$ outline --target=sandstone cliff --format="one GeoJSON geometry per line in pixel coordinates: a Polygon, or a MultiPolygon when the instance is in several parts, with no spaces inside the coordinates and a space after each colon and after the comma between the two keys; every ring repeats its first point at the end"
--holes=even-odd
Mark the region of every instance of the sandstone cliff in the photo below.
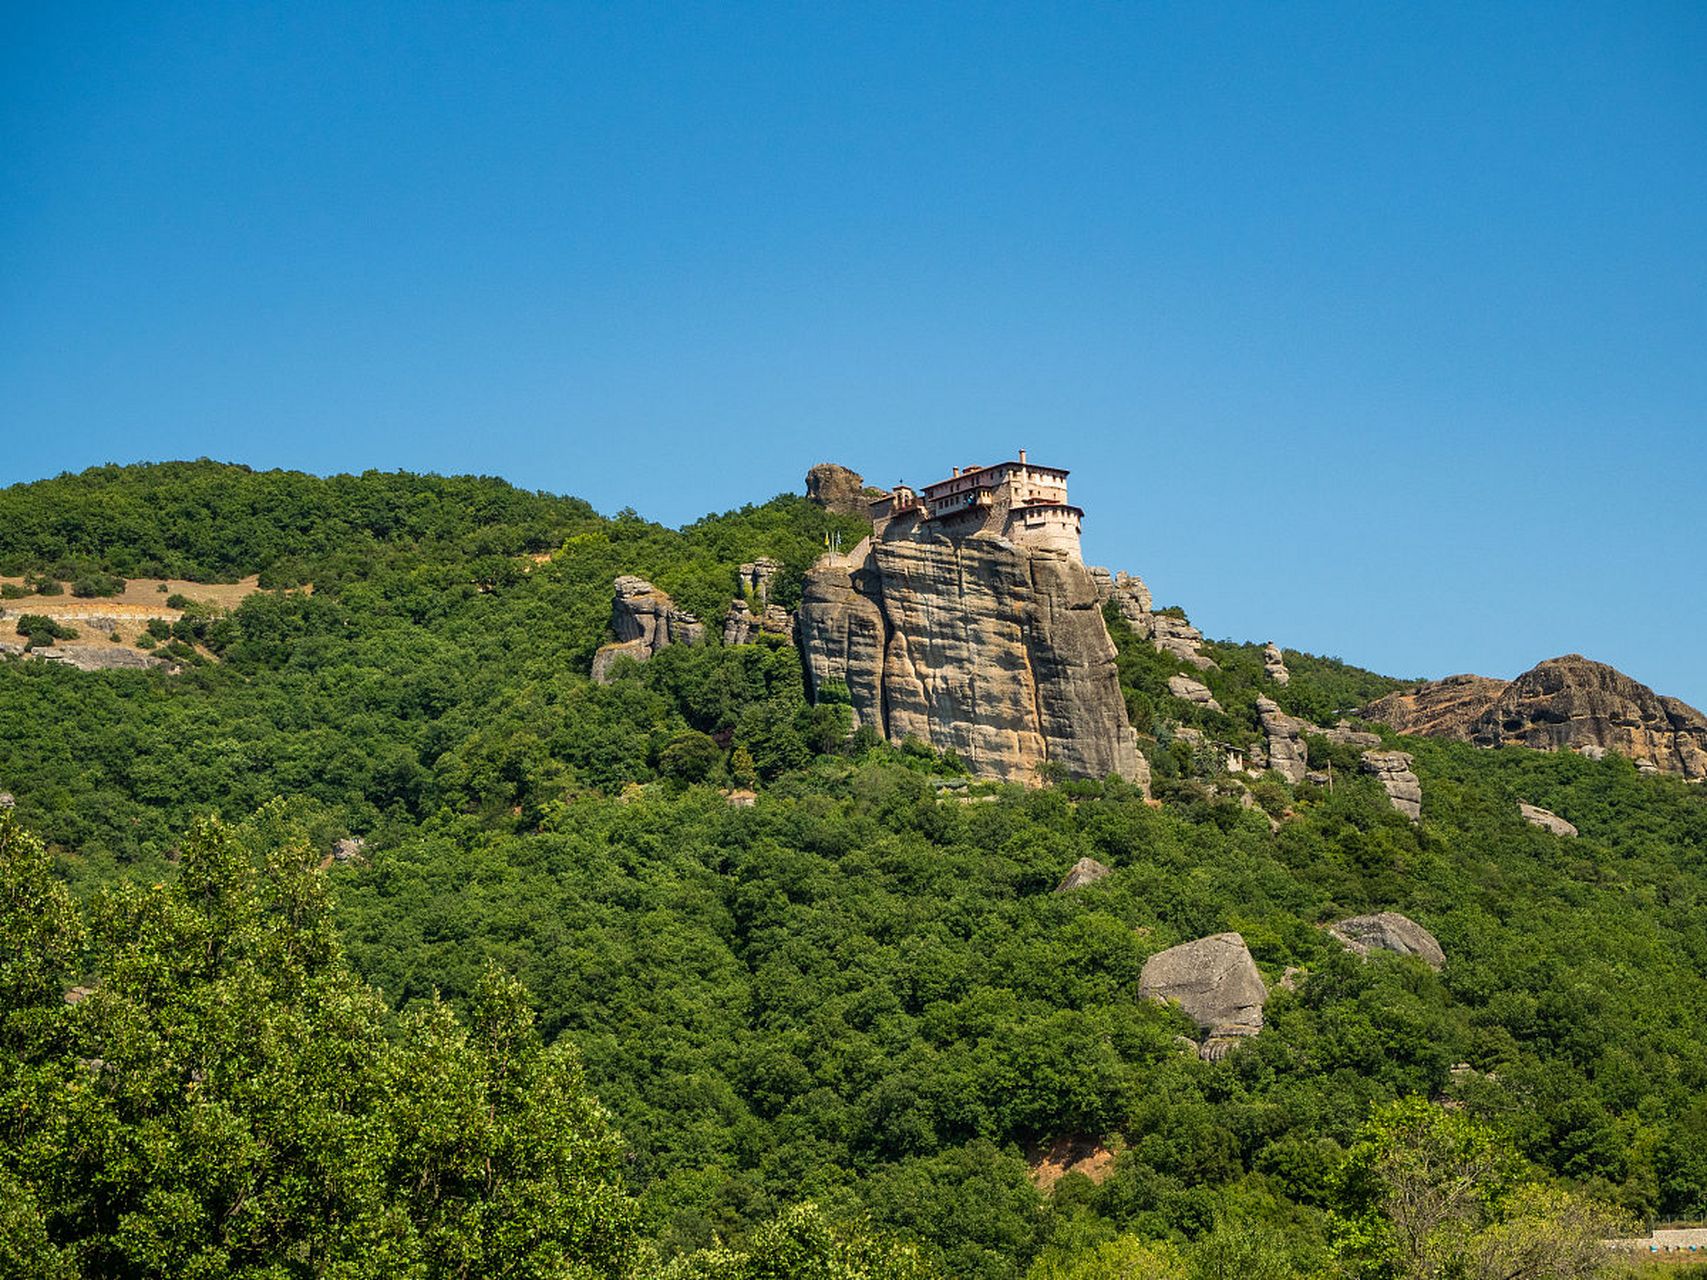
{"type": "Polygon", "coordinates": [[[1676,699],[1666,698],[1611,667],[1575,654],[1546,661],[1508,683],[1472,676],[1457,676],[1384,698],[1364,709],[1366,718],[1384,721],[1401,732],[1468,740],[1483,746],[1513,744],[1548,750],[1568,749],[1594,755],[1617,751],[1644,767],[1697,780],[1707,779],[1707,716],[1676,699]]]}
{"type": "Polygon", "coordinates": [[[1138,752],[1117,679],[1115,651],[1100,613],[1095,582],[1077,557],[1054,547],[1020,546],[1000,537],[921,536],[864,541],[847,556],[829,555],[807,573],[796,629],[814,699],[845,686],[858,724],[871,726],[893,743],[914,737],[957,752],[978,775],[1030,783],[1045,763],[1057,764],[1073,775],[1099,777],[1112,773],[1147,783],[1148,769],[1138,752]]]}

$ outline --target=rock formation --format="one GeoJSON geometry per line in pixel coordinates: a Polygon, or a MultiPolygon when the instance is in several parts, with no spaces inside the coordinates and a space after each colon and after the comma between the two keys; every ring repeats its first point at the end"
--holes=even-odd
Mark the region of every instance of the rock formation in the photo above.
{"type": "Polygon", "coordinates": [[[1289,684],[1290,678],[1281,649],[1271,641],[1264,645],[1263,655],[1265,674],[1278,685],[1284,687],[1289,684]]]}
{"type": "Polygon", "coordinates": [[[669,596],[644,579],[629,575],[615,578],[611,627],[617,638],[616,643],[603,645],[594,655],[591,675],[596,682],[607,683],[611,668],[617,658],[625,656],[637,661],[646,661],[661,649],[673,644],[696,645],[704,641],[704,624],[694,615],[677,608],[669,596]]]}
{"type": "Polygon", "coordinates": [[[742,645],[756,642],[760,634],[769,634],[793,640],[795,627],[793,615],[779,605],[766,605],[756,614],[744,599],[737,599],[733,603],[725,622],[722,638],[726,646],[742,645]]]}
{"type": "Polygon", "coordinates": [[[836,514],[863,516],[867,514],[869,500],[861,475],[845,467],[830,462],[814,465],[807,473],[805,482],[807,499],[836,514]]]}
{"type": "Polygon", "coordinates": [[[1386,723],[1400,733],[1449,738],[1468,739],[1473,726],[1494,704],[1506,688],[1506,682],[1470,674],[1460,674],[1420,685],[1409,692],[1390,694],[1362,709],[1363,718],[1386,723]]]}
{"type": "Polygon", "coordinates": [[[1342,920],[1328,928],[1328,932],[1354,953],[1365,956],[1372,950],[1384,950],[1402,955],[1415,955],[1437,971],[1443,966],[1445,958],[1443,950],[1434,935],[1411,919],[1399,913],[1387,911],[1342,920]]]}
{"type": "Polygon", "coordinates": [[[1218,712],[1222,711],[1222,707],[1214,697],[1210,689],[1201,682],[1182,675],[1169,676],[1167,682],[1170,695],[1196,705],[1218,712]]]}
{"type": "Polygon", "coordinates": [[[1152,614],[1151,638],[1157,651],[1168,653],[1181,660],[1202,670],[1217,669],[1217,664],[1201,651],[1203,635],[1184,618],[1165,613],[1152,614]]]}
{"type": "Polygon", "coordinates": [[[1384,721],[1400,732],[1472,741],[1483,746],[1518,745],[1547,750],[1569,749],[1597,757],[1612,750],[1654,770],[1697,780],[1707,779],[1707,717],[1678,699],[1664,697],[1613,668],[1576,654],[1545,661],[1508,683],[1465,674],[1424,685],[1408,693],[1390,695],[1364,709],[1365,718],[1384,721]]]}
{"type": "Polygon", "coordinates": [[[1341,719],[1330,729],[1315,730],[1331,743],[1361,749],[1381,746],[1381,738],[1379,734],[1357,730],[1347,720],[1341,719]]]}
{"type": "Polygon", "coordinates": [[[62,663],[83,671],[99,671],[123,669],[145,669],[169,665],[161,658],[109,643],[102,645],[58,645],[37,647],[29,652],[38,659],[62,663]]]}
{"type": "Polygon", "coordinates": [[[1177,1003],[1207,1036],[1199,1054],[1210,1061],[1222,1057],[1236,1040],[1257,1034],[1262,1028],[1267,989],[1242,937],[1234,931],[1183,943],[1150,956],[1141,970],[1138,997],[1177,1003]]]}
{"type": "Polygon", "coordinates": [[[1100,880],[1111,874],[1111,869],[1095,859],[1084,857],[1077,861],[1053,892],[1060,894],[1073,891],[1100,880]]]}
{"type": "Polygon", "coordinates": [[[1518,807],[1521,816],[1528,822],[1533,825],[1549,831],[1555,835],[1569,838],[1578,836],[1578,829],[1571,823],[1548,810],[1520,801],[1518,807]]]}
{"type": "Polygon", "coordinates": [[[1369,752],[1362,757],[1361,764],[1364,771],[1375,776],[1383,788],[1393,808],[1414,821],[1419,820],[1422,796],[1419,779],[1412,769],[1413,758],[1409,753],[1397,751],[1369,752]]]}
{"type": "Polygon", "coordinates": [[[869,725],[893,743],[915,738],[958,753],[978,776],[1030,782],[1047,761],[1081,777],[1116,774],[1144,784],[1149,773],[1138,752],[1117,679],[1114,647],[1103,623],[1092,578],[1078,559],[1054,546],[1020,546],[1005,538],[976,536],[960,539],[923,532],[911,536],[866,540],[846,556],[828,555],[808,572],[796,625],[814,700],[829,686],[845,686],[858,725],[869,725]]]}
{"type": "Polygon", "coordinates": [[[738,569],[739,582],[743,598],[757,602],[761,609],[769,603],[769,591],[771,582],[782,568],[782,563],[770,557],[760,557],[754,561],[742,564],[738,569]]]}
{"type": "Polygon", "coordinates": [[[1304,782],[1308,770],[1308,751],[1303,739],[1303,732],[1310,727],[1306,722],[1286,714],[1275,701],[1260,695],[1255,702],[1260,726],[1266,737],[1269,767],[1293,784],[1304,782]]]}

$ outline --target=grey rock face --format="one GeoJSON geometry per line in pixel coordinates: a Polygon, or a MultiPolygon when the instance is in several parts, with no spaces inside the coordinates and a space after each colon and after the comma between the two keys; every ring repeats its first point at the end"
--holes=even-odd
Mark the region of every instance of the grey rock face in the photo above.
{"type": "Polygon", "coordinates": [[[56,645],[35,648],[31,653],[39,659],[63,663],[83,671],[99,671],[125,669],[144,669],[168,665],[161,658],[116,645],[84,645],[64,646],[56,645]]]}
{"type": "Polygon", "coordinates": [[[760,557],[753,562],[742,564],[738,571],[740,585],[743,595],[753,597],[762,608],[768,603],[770,584],[782,567],[782,563],[770,557],[760,557]]]}
{"type": "Polygon", "coordinates": [[[618,642],[602,646],[594,655],[591,677],[597,682],[605,683],[616,659],[625,656],[637,661],[646,661],[659,650],[672,644],[698,645],[704,642],[704,625],[695,615],[677,608],[669,596],[644,579],[630,575],[620,575],[614,581],[611,627],[618,642]]]}
{"type": "Polygon", "coordinates": [[[1198,681],[1182,675],[1169,676],[1167,682],[1170,694],[1185,701],[1219,712],[1222,708],[1207,686],[1198,681]]]}
{"type": "Polygon", "coordinates": [[[1283,654],[1279,647],[1272,642],[1268,642],[1264,647],[1263,655],[1264,659],[1265,675],[1283,688],[1289,684],[1290,676],[1284,662],[1283,654]]]}
{"type": "Polygon", "coordinates": [[[0,809],[7,809],[15,807],[15,799],[11,792],[0,792],[0,809]]]}
{"type": "Polygon", "coordinates": [[[1411,919],[1399,913],[1387,911],[1345,919],[1329,927],[1328,932],[1354,953],[1367,956],[1371,950],[1379,949],[1403,955],[1415,955],[1437,971],[1445,962],[1444,952],[1434,935],[1411,919]]]}
{"type": "Polygon", "coordinates": [[[1267,989],[1240,934],[1228,932],[1184,943],[1151,956],[1145,963],[1139,981],[1139,998],[1178,1003],[1208,1037],[1199,1054],[1212,1060],[1223,1056],[1232,1043],[1261,1031],[1267,989]]]}
{"type": "Polygon", "coordinates": [[[1412,770],[1413,757],[1407,752],[1391,751],[1387,752],[1369,752],[1362,757],[1361,764],[1364,771],[1375,776],[1385,791],[1393,808],[1414,821],[1419,820],[1422,795],[1419,778],[1412,770]]]}
{"type": "Polygon", "coordinates": [[[1321,731],[1324,737],[1336,744],[1364,749],[1381,746],[1381,739],[1378,734],[1354,729],[1348,721],[1342,719],[1332,728],[1321,731]]]}
{"type": "Polygon", "coordinates": [[[1266,737],[1269,766],[1289,782],[1295,785],[1304,781],[1308,771],[1308,751],[1303,739],[1303,732],[1308,726],[1305,722],[1285,713],[1275,701],[1260,695],[1255,702],[1260,726],[1266,737]]]}
{"type": "Polygon", "coordinates": [[[1077,861],[1053,892],[1058,893],[1070,892],[1096,882],[1111,874],[1110,868],[1094,859],[1086,857],[1077,861]]]}
{"type": "Polygon", "coordinates": [[[1572,823],[1545,809],[1520,801],[1518,805],[1521,816],[1528,822],[1561,837],[1573,838],[1579,835],[1578,830],[1572,823]]]}
{"type": "Polygon", "coordinates": [[[794,640],[795,622],[793,615],[779,605],[765,605],[761,612],[755,613],[744,598],[733,602],[724,626],[723,643],[727,646],[755,643],[761,634],[770,634],[794,640]]]}
{"type": "Polygon", "coordinates": [[[1151,615],[1151,637],[1157,651],[1168,653],[1181,660],[1202,670],[1218,669],[1214,661],[1201,652],[1203,637],[1201,632],[1184,619],[1165,613],[1151,615]]]}
{"type": "Polygon", "coordinates": [[[838,514],[861,516],[868,515],[868,499],[865,493],[863,478],[857,473],[843,466],[831,463],[822,463],[812,467],[807,473],[805,483],[807,497],[816,504],[838,514]]]}
{"type": "Polygon", "coordinates": [[[796,625],[813,698],[828,686],[846,685],[857,725],[869,725],[893,743],[916,738],[958,753],[977,776],[1024,782],[1034,781],[1041,764],[1057,763],[1074,776],[1099,777],[1114,773],[1143,785],[1146,774],[1119,688],[1114,649],[1100,612],[1095,581],[1076,556],[1053,546],[1019,546],[1001,537],[919,535],[864,541],[848,555],[827,555],[807,573],[796,625]]]}
{"type": "Polygon", "coordinates": [[[365,847],[365,840],[361,837],[344,837],[335,841],[332,847],[331,856],[334,862],[342,865],[354,862],[362,858],[365,847]]]}

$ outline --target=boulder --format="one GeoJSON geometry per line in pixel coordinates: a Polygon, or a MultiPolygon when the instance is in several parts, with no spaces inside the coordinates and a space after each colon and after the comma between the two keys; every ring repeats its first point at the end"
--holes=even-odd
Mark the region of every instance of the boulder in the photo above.
{"type": "Polygon", "coordinates": [[[1102,879],[1111,874],[1110,868],[1094,859],[1086,857],[1078,860],[1055,889],[1054,893],[1064,893],[1079,889],[1102,879]]]}
{"type": "Polygon", "coordinates": [[[1571,823],[1548,810],[1520,801],[1518,806],[1521,816],[1529,823],[1561,837],[1578,837],[1578,829],[1571,823]]]}
{"type": "Polygon", "coordinates": [[[1289,684],[1290,676],[1284,662],[1283,654],[1280,648],[1271,641],[1264,645],[1263,655],[1265,675],[1283,688],[1289,684]]]}
{"type": "Polygon", "coordinates": [[[1267,988],[1241,936],[1230,931],[1178,945],[1151,956],[1141,970],[1138,997],[1177,1004],[1196,1023],[1206,1038],[1199,1055],[1214,1061],[1225,1054],[1232,1043],[1261,1031],[1267,988]]]}
{"type": "Polygon", "coordinates": [[[859,516],[868,516],[868,502],[863,479],[858,473],[834,463],[821,463],[811,467],[806,476],[805,483],[807,499],[836,514],[859,516]]]}
{"type": "Polygon", "coordinates": [[[1222,709],[1209,688],[1201,682],[1182,675],[1169,676],[1167,682],[1170,694],[1187,702],[1218,712],[1222,709]]]}
{"type": "Polygon", "coordinates": [[[1386,793],[1393,808],[1414,821],[1419,820],[1422,795],[1419,778],[1412,770],[1413,758],[1409,753],[1397,751],[1365,753],[1360,763],[1364,771],[1376,777],[1386,793]]]}
{"type": "Polygon", "coordinates": [[[1260,695],[1255,703],[1260,726],[1266,738],[1269,767],[1294,785],[1304,781],[1308,770],[1308,751],[1302,735],[1309,726],[1306,722],[1286,714],[1275,700],[1260,695]]]}
{"type": "Polygon", "coordinates": [[[0,792],[0,809],[9,809],[15,807],[15,799],[11,792],[0,792]]]}
{"type": "Polygon", "coordinates": [[[1433,969],[1438,970],[1443,966],[1445,957],[1438,941],[1428,930],[1400,913],[1386,911],[1342,920],[1328,928],[1329,933],[1355,954],[1365,956],[1377,949],[1420,958],[1433,969]]]}

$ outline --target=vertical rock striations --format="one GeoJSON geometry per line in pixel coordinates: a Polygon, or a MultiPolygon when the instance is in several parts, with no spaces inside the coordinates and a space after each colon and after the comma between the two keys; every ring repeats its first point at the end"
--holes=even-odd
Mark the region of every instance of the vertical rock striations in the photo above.
{"type": "Polygon", "coordinates": [[[858,724],[871,726],[893,743],[915,738],[960,755],[976,774],[1030,783],[1047,762],[1074,775],[1100,777],[1113,773],[1139,782],[1148,781],[1118,684],[1114,647],[1101,617],[1094,580],[1077,558],[1059,547],[1017,544],[1004,537],[972,536],[958,539],[926,532],[862,542],[849,556],[827,556],[807,573],[797,631],[812,696],[849,697],[858,724]]]}

